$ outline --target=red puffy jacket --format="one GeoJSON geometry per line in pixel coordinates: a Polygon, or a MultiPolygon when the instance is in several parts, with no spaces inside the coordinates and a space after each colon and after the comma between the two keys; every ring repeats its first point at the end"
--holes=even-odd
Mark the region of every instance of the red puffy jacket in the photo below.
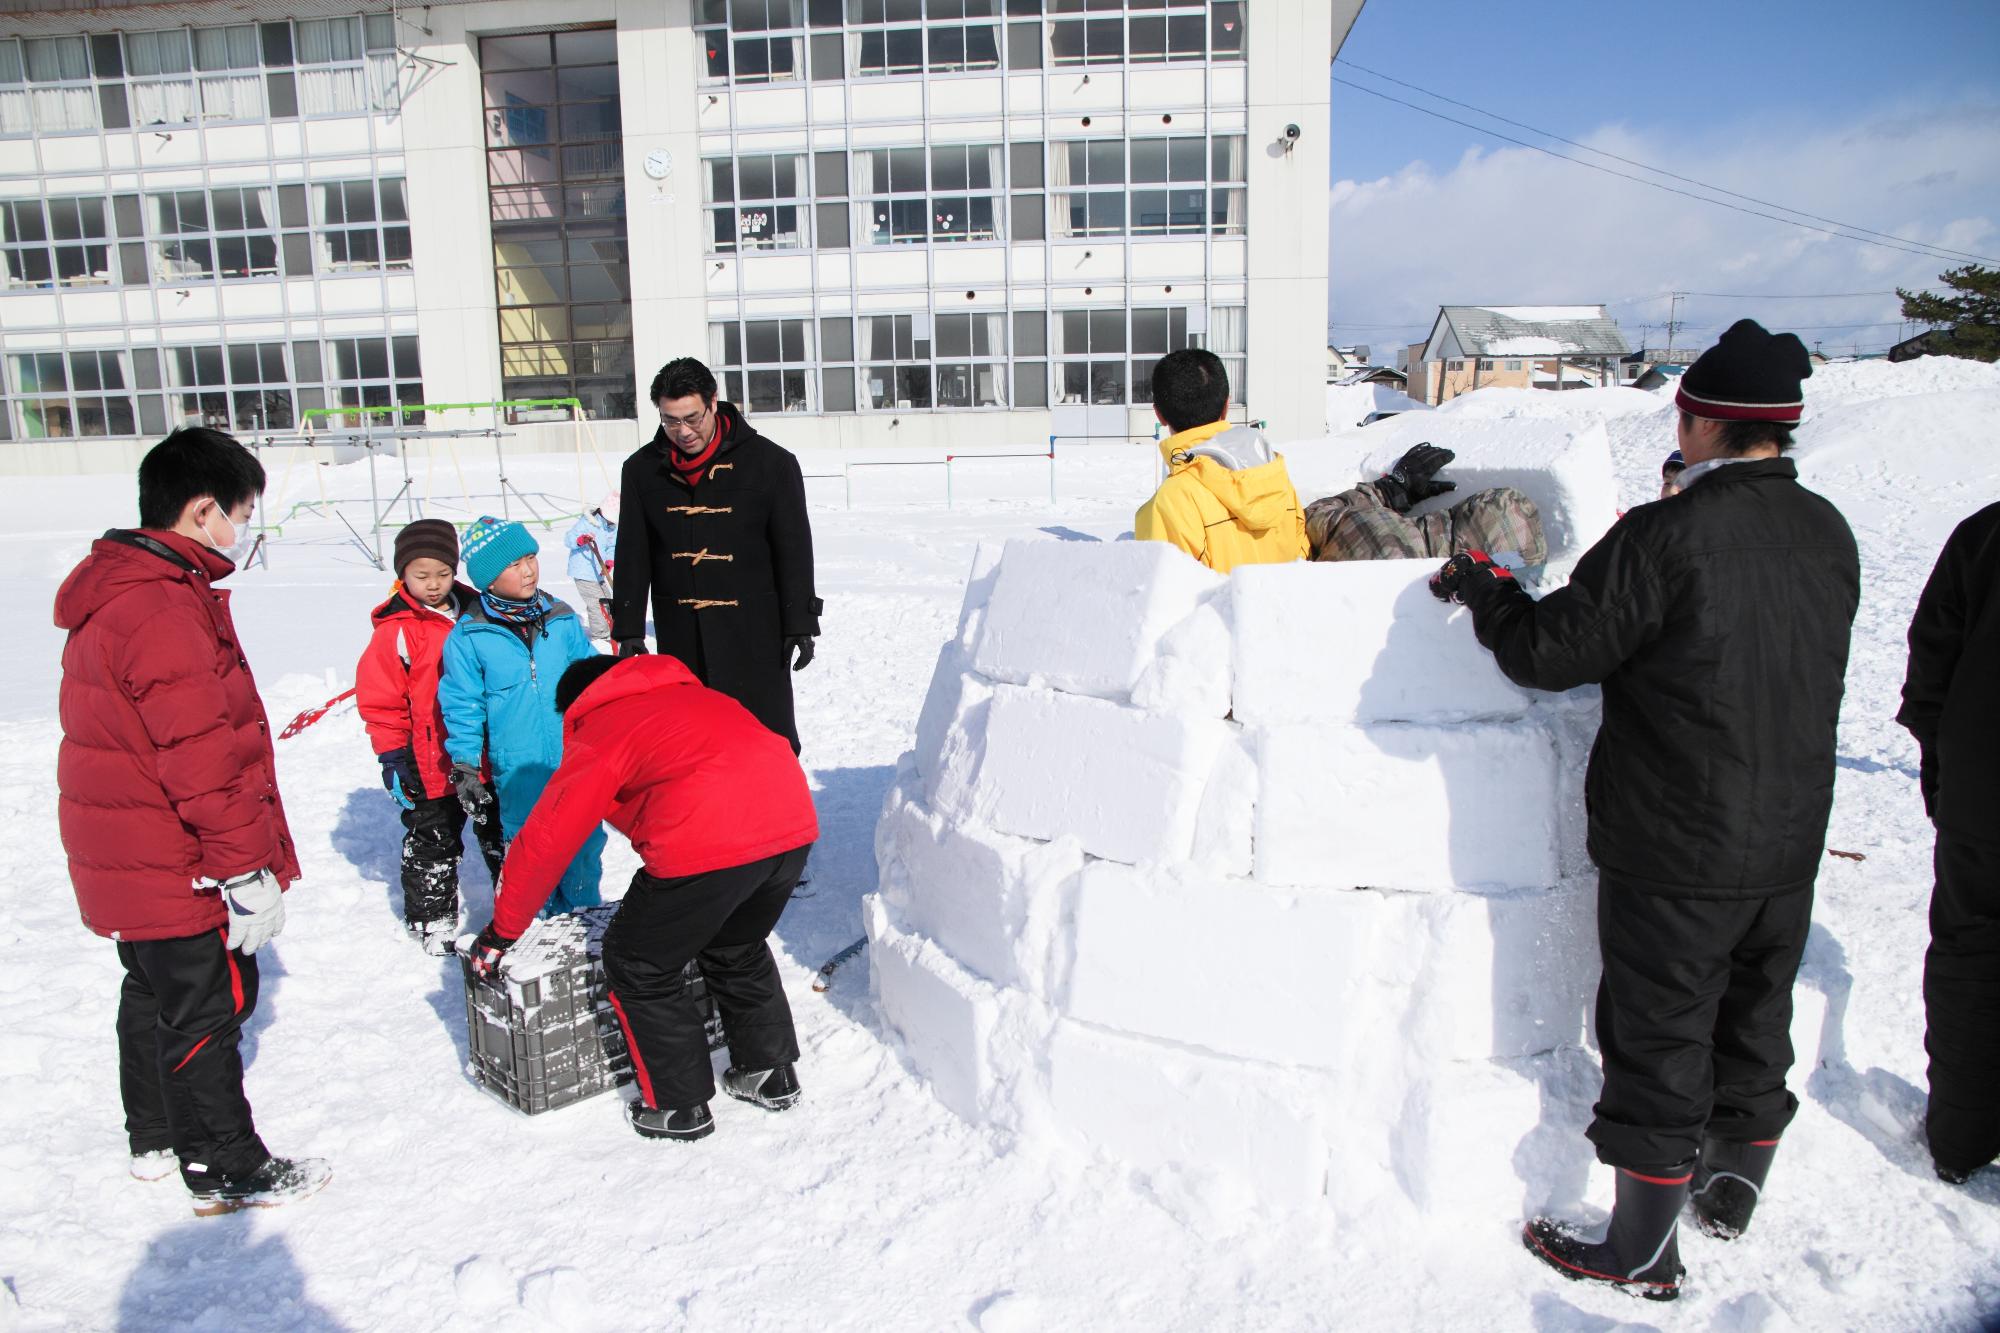
{"type": "Polygon", "coordinates": [[[602,819],[628,836],[651,876],[670,878],[747,864],[814,842],[819,832],[807,782],[787,740],[766,728],[738,701],[701,685],[685,665],[669,655],[650,655],[623,660],[574,700],[564,718],[563,758],[522,829],[509,844],[493,924],[504,937],[520,937],[576,853],[602,819]]]}
{"type": "MultiPolygon", "coordinates": [[[[391,596],[373,611],[374,633],[356,668],[357,707],[377,755],[408,746],[412,752],[425,791],[406,795],[438,798],[450,793],[450,760],[445,749],[445,727],[437,696],[443,646],[457,620],[451,612],[424,607],[398,584],[391,596]]],[[[454,584],[453,595],[462,609],[478,596],[463,584],[454,584]]]]}
{"type": "Polygon", "coordinates": [[[223,879],[267,868],[286,886],[301,873],[277,788],[269,723],[229,614],[228,593],[211,586],[235,566],[201,543],[161,530],[113,531],[97,542],[56,594],[55,624],[67,631],[60,691],[59,825],[83,922],[97,934],[126,941],[193,936],[225,925],[228,912],[217,893],[196,891],[198,878],[223,879]]]}

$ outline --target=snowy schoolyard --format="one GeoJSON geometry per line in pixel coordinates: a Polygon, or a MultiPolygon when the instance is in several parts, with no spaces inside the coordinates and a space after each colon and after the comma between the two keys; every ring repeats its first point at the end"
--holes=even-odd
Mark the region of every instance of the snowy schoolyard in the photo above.
{"type": "MultiPolygon", "coordinates": [[[[1822,367],[1810,381],[1799,456],[1806,483],[1829,495],[1853,523],[1865,579],[1843,716],[1837,797],[1799,996],[1825,1014],[1791,1081],[1803,1102],[1750,1235],[1729,1246],[1684,1232],[1685,1296],[1675,1306],[1564,1284],[1521,1250],[1518,1212],[1428,1229],[1422,1217],[1343,1208],[1336,1181],[1303,1209],[1144,1172],[971,1125],[939,1106],[874,1011],[864,955],[812,992],[812,969],[861,934],[861,898],[875,887],[873,833],[978,544],[1036,534],[1109,540],[1124,532],[1158,475],[1149,447],[1065,450],[1052,464],[1025,459],[859,470],[807,455],[820,590],[827,603],[818,658],[795,680],[823,839],[774,943],[798,1021],[806,1101],[779,1117],[727,1099],[715,1103],[718,1132],[696,1146],[638,1139],[613,1097],[520,1117],[473,1085],[456,961],[424,957],[403,935],[395,883],[400,830],[357,719],[340,710],[277,751],[305,877],[289,897],[286,933],[264,954],[260,1008],[245,1033],[248,1090],[265,1140],[278,1153],[331,1159],[334,1179],[310,1202],[222,1219],[195,1219],[176,1181],[140,1184],[127,1176],[112,1030],[120,971],[111,947],[79,925],[55,825],[59,634],[49,622],[58,581],[105,528],[134,519],[129,478],[10,480],[0,491],[0,1328],[1976,1329],[2000,1319],[2000,1169],[1958,1190],[1934,1180],[1922,1142],[1921,995],[1931,832],[1917,799],[1915,747],[1894,721],[1911,608],[1947,532],[2000,493],[2000,368],[1935,360],[1822,367]]],[[[350,685],[369,613],[389,588],[329,509],[291,510],[323,494],[368,536],[366,464],[288,469],[268,456],[268,512],[285,520],[268,565],[233,577],[234,613],[276,725],[350,685]]],[[[1550,414],[1606,420],[1623,501],[1649,499],[1673,441],[1667,400],[1629,391],[1490,391],[1324,442],[1284,444],[1304,499],[1352,480],[1353,459],[1403,436],[1450,439],[1550,414]]],[[[459,470],[445,454],[412,465],[427,512],[461,521],[500,502],[460,495],[459,470]]],[[[579,494],[578,459],[510,460],[515,487],[549,513],[579,494]]],[[[1479,1146],[1523,1172],[1524,1200],[1548,1164],[1504,1137],[1479,1146]]],[[[568,599],[559,532],[543,535],[545,587],[568,599]]],[[[619,838],[606,853],[606,891],[618,894],[637,864],[619,838]]],[[[464,490],[494,490],[494,470],[467,452],[464,490]]],[[[1229,986],[1229,959],[1184,980],[1195,991],[1229,986]]],[[[472,920],[484,921],[489,885],[468,861],[472,920]]],[[[597,461],[584,459],[582,492],[603,489],[597,461]]],[[[1608,1171],[1593,1173],[1588,1199],[1608,1202],[1608,1171]]]]}

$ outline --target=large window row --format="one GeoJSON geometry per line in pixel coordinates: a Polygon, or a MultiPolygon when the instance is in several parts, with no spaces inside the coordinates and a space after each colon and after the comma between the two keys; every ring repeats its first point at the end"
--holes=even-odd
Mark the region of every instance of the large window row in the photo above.
{"type": "MultiPolygon", "coordinates": [[[[423,399],[417,338],[400,336],[94,350],[18,353],[6,357],[11,400],[0,414],[0,438],[38,439],[159,435],[182,424],[203,425],[240,434],[292,433],[306,425],[303,413],[315,409],[421,403],[423,399]]],[[[364,425],[360,414],[315,420],[315,430],[364,425]]],[[[410,425],[421,421],[421,412],[405,419],[410,425]]]]}
{"type": "Polygon", "coordinates": [[[698,45],[704,81],[749,84],[791,80],[832,81],[844,78],[1050,67],[1242,60],[1246,3],[1241,0],[914,0],[697,0],[698,45]]]}
{"type": "Polygon", "coordinates": [[[1153,364],[1170,350],[1208,345],[1222,357],[1240,397],[1244,370],[1244,308],[1174,306],[1063,312],[1025,311],[966,314],[875,314],[720,321],[709,324],[710,356],[724,395],[754,413],[888,411],[966,408],[1041,408],[1053,403],[1144,404],[1151,401],[1150,376],[1153,364]]]}
{"type": "Polygon", "coordinates": [[[1241,235],[1246,223],[1245,138],[1241,135],[1190,136],[1062,142],[1049,147],[1037,142],[743,154],[703,162],[704,201],[709,211],[708,246],[711,253],[969,241],[1029,241],[1122,236],[1241,235]]]}
{"type": "Polygon", "coordinates": [[[274,186],[232,186],[133,194],[0,200],[0,286],[11,288],[106,285],[145,286],[284,275],[291,277],[411,267],[412,253],[403,179],[385,178],[274,186]]]}
{"type": "Polygon", "coordinates": [[[0,39],[0,137],[394,111],[401,106],[395,27],[391,14],[47,38],[0,39]]]}

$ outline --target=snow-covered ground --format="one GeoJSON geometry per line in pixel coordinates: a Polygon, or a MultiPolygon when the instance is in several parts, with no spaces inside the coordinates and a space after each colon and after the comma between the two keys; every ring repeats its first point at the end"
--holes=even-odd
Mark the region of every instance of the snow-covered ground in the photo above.
{"type": "MultiPolygon", "coordinates": [[[[273,1149],[330,1156],[337,1174],[325,1193],[298,1208],[198,1221],[173,1181],[142,1186],[126,1177],[111,1028],[119,972],[111,948],[78,925],[53,818],[58,635],[48,613],[55,586],[98,530],[133,519],[130,482],[21,480],[0,493],[0,611],[15,628],[0,641],[0,883],[0,1326],[30,1328],[1483,1328],[1610,1329],[1969,1328],[2000,1315],[2000,1170],[1956,1191],[1933,1180],[1919,1135],[1924,1067],[1920,989],[1930,838],[1915,791],[1915,748],[1893,721],[1908,614],[1945,534],[2000,491],[2000,369],[1936,361],[1819,369],[1798,454],[1809,482],[1843,506],[1861,541],[1864,572],[1829,845],[1867,858],[1827,860],[1801,986],[1824,994],[1829,1015],[1818,1051],[1802,1051],[1792,1084],[1804,1102],[1751,1235],[1731,1246],[1687,1235],[1688,1293],[1670,1308],[1563,1284],[1521,1253],[1515,1216],[1493,1216],[1488,1245],[1437,1244],[1415,1226],[1188,1195],[1170,1181],[971,1128],[933,1101],[872,1012],[863,959],[816,996],[810,970],[861,933],[859,899],[874,886],[873,826],[956,608],[974,545],[1035,530],[1116,537],[1157,476],[1151,448],[1080,449],[1048,464],[1023,459],[955,464],[948,510],[941,467],[859,470],[810,482],[826,631],[816,663],[797,678],[802,732],[825,831],[808,887],[778,928],[777,949],[804,1043],[805,1103],[782,1117],[719,1101],[717,1135],[694,1147],[640,1142],[609,1097],[527,1120],[466,1081],[463,995],[455,964],[424,958],[401,934],[393,879],[399,830],[356,719],[340,712],[279,749],[281,779],[305,866],[246,1041],[249,1092],[273,1149]]],[[[344,688],[386,582],[330,519],[294,514],[268,568],[237,576],[236,616],[278,722],[344,688]]],[[[1647,499],[1673,434],[1666,400],[1628,390],[1543,394],[1488,389],[1423,417],[1431,436],[1548,412],[1605,416],[1626,504],[1647,499]]],[[[367,496],[366,468],[294,469],[270,510],[319,494],[367,496]]],[[[515,486],[575,496],[575,459],[513,460],[515,486]]],[[[464,517],[456,472],[445,457],[416,476],[444,516],[464,517]]],[[[1356,459],[1406,416],[1320,447],[1356,459]]],[[[614,893],[636,863],[621,843],[606,858],[614,893]]],[[[475,921],[489,895],[482,871],[467,872],[475,921]]],[[[807,472],[839,474],[838,461],[810,455],[807,472]]],[[[493,484],[468,456],[468,486],[493,484]]]]}

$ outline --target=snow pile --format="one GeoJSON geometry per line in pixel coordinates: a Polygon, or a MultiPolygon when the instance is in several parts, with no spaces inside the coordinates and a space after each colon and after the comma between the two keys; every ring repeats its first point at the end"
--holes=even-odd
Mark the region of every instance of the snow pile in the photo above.
{"type": "Polygon", "coordinates": [[[1362,383],[1328,385],[1326,391],[1326,419],[1330,430],[1339,431],[1361,426],[1381,415],[1410,411],[1427,412],[1433,409],[1391,384],[1368,382],[1362,383]]]}
{"type": "MultiPolygon", "coordinates": [[[[941,1101],[971,1122],[1092,1148],[1148,1172],[1298,1206],[1330,1196],[1337,1210],[1442,1208],[1464,1220],[1514,1214],[1547,1180],[1514,1164],[1546,1119],[1580,1118],[1579,1045],[1596,966],[1579,782],[1598,708],[1592,691],[1552,697],[1512,686],[1474,641],[1467,613],[1438,605],[1425,586],[1435,561],[1249,566],[1225,580],[1164,543],[1007,542],[1000,559],[976,558],[956,636],[941,651],[913,751],[900,766],[875,836],[881,888],[865,905],[875,995],[885,1018],[941,1101]]],[[[1546,497],[1564,544],[1587,543],[1608,523],[1609,467],[1601,427],[1492,438],[1474,460],[1546,497]]]]}

